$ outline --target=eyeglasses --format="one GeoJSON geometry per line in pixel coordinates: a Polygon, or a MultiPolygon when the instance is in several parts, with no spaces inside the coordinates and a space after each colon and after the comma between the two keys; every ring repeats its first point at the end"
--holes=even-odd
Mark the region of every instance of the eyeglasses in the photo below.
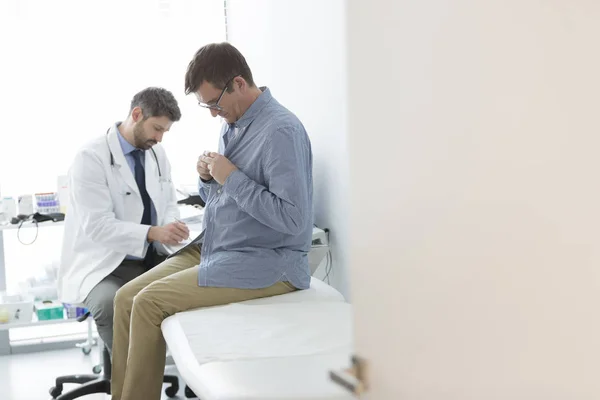
{"type": "Polygon", "coordinates": [[[239,75],[235,75],[230,79],[228,80],[218,98],[217,99],[215,103],[207,103],[199,102],[198,105],[204,108],[205,108],[219,112],[223,111],[223,109],[219,104],[223,96],[229,85],[236,77],[241,76],[239,75]]]}

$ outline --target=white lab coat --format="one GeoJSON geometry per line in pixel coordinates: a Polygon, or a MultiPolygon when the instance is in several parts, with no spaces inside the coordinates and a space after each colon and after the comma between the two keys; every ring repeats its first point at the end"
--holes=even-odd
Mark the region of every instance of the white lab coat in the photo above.
{"type": "MultiPolygon", "coordinates": [[[[69,303],[81,303],[100,281],[116,269],[128,254],[144,258],[149,227],[140,223],[143,212],[143,202],[133,174],[120,146],[116,125],[113,125],[109,132],[86,145],[77,154],[69,172],[69,192],[70,202],[66,214],[62,255],[58,278],[59,300],[69,303]],[[114,167],[111,163],[109,147],[114,159],[114,167]]],[[[174,221],[179,215],[174,187],[171,180],[171,169],[164,150],[160,145],[155,145],[156,160],[151,151],[145,153],[145,177],[147,190],[156,210],[157,225],[163,225],[174,221]],[[158,171],[157,160],[160,166],[161,178],[158,171]]],[[[160,253],[167,254],[166,248],[155,242],[155,249],[160,253]]]]}

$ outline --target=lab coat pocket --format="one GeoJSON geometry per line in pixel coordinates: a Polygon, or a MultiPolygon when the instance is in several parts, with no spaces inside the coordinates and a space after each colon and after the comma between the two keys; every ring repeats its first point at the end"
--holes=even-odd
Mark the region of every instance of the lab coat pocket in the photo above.
{"type": "Polygon", "coordinates": [[[114,201],[115,215],[119,218],[123,218],[133,210],[136,206],[135,196],[132,189],[125,185],[123,185],[118,187],[114,201]]]}

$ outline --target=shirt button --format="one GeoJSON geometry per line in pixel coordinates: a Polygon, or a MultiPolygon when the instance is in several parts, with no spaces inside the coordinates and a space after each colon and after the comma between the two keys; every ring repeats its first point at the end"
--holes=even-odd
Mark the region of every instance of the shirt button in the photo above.
{"type": "Polygon", "coordinates": [[[221,189],[218,189],[217,192],[217,194],[220,194],[221,193],[221,189]]]}

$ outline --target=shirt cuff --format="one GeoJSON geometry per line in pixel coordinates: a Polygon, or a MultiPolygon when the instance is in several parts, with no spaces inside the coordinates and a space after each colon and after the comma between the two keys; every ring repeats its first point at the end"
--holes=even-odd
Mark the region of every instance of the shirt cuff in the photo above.
{"type": "Polygon", "coordinates": [[[209,188],[211,184],[215,183],[214,179],[212,179],[208,181],[203,181],[202,178],[198,177],[198,188],[204,188],[208,189],[209,188]]]}
{"type": "Polygon", "coordinates": [[[144,246],[140,259],[143,259],[146,255],[148,250],[149,251],[150,251],[149,247],[151,246],[151,242],[149,242],[149,240],[148,236],[151,226],[147,224],[148,230],[146,234],[144,242],[144,246]]]}
{"type": "Polygon", "coordinates": [[[223,186],[224,192],[235,199],[243,183],[249,178],[242,172],[238,169],[234,170],[226,180],[223,186]]]}
{"type": "Polygon", "coordinates": [[[153,227],[150,225],[144,225],[148,227],[146,234],[144,244],[145,242],[145,245],[144,250],[150,242],[149,239],[148,235],[149,235],[150,228],[153,227]]]}
{"type": "Polygon", "coordinates": [[[147,252],[148,250],[149,252],[149,248],[151,244],[152,243],[150,243],[146,240],[144,247],[144,251],[143,253],[144,257],[146,256],[147,252]]]}

